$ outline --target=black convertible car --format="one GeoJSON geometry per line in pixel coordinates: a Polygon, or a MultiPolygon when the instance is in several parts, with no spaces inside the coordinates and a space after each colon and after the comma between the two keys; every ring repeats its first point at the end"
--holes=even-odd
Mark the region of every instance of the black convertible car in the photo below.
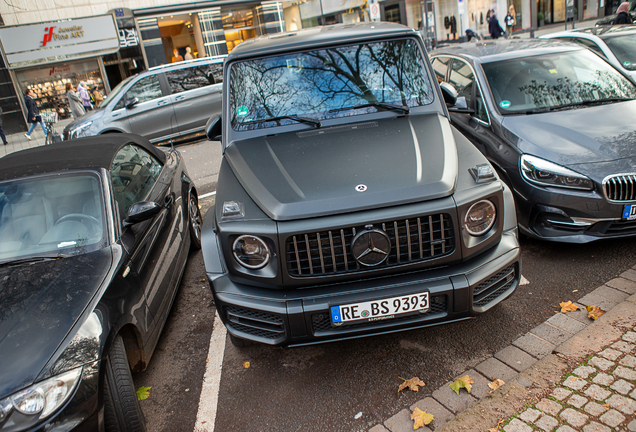
{"type": "Polygon", "coordinates": [[[143,137],[122,134],[83,139],[16,152],[0,159],[0,377],[0,431],[48,430],[115,431],[144,431],[145,427],[131,378],[131,370],[143,370],[148,364],[176,294],[190,249],[200,247],[200,215],[195,187],[178,152],[157,150],[143,137]]]}
{"type": "Polygon", "coordinates": [[[636,235],[636,126],[633,119],[636,115],[636,87],[628,79],[591,51],[579,45],[551,40],[509,40],[494,42],[468,43],[435,51],[430,55],[438,81],[450,83],[458,92],[457,103],[449,109],[452,122],[488,159],[513,191],[516,199],[519,229],[528,236],[556,241],[582,243],[600,239],[636,235]]]}

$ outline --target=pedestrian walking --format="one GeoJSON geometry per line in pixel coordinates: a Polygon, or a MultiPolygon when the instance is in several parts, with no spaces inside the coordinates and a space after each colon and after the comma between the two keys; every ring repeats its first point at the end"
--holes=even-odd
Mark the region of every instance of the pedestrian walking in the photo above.
{"type": "Polygon", "coordinates": [[[513,27],[516,23],[515,14],[515,10],[514,5],[510,5],[508,11],[508,12],[505,18],[506,32],[509,38],[512,34],[512,31],[513,27]]]}
{"type": "Polygon", "coordinates": [[[92,110],[92,108],[90,96],[88,90],[86,86],[86,82],[82,81],[79,85],[78,88],[79,94],[82,101],[82,104],[86,112],[92,110]]]}
{"type": "Polygon", "coordinates": [[[7,140],[5,134],[3,130],[2,109],[0,106],[0,108],[0,138],[1,138],[4,145],[7,145],[7,140]]]}
{"type": "Polygon", "coordinates": [[[85,114],[85,110],[83,106],[82,101],[79,95],[74,91],[73,86],[70,82],[66,84],[66,93],[69,103],[69,107],[74,119],[78,118],[85,114]]]}
{"type": "Polygon", "coordinates": [[[624,2],[619,5],[616,12],[618,14],[612,23],[613,25],[624,24],[632,24],[633,21],[629,13],[629,2],[624,2]]]}
{"type": "Polygon", "coordinates": [[[98,90],[96,86],[92,89],[91,95],[93,96],[93,100],[95,108],[99,107],[103,101],[103,97],[101,93],[98,90]]]}
{"type": "Polygon", "coordinates": [[[29,130],[25,133],[25,137],[29,140],[31,140],[31,134],[36,127],[38,123],[41,125],[43,131],[46,139],[47,133],[46,127],[44,124],[40,115],[39,114],[39,110],[36,102],[33,98],[34,94],[32,90],[28,89],[25,95],[25,102],[27,109],[27,120],[30,125],[29,130]]]}
{"type": "Polygon", "coordinates": [[[493,39],[497,39],[502,35],[503,31],[499,23],[494,10],[491,10],[491,12],[489,20],[489,32],[492,38],[493,39]]]}
{"type": "Polygon", "coordinates": [[[185,60],[193,60],[194,58],[191,51],[191,47],[187,46],[189,47],[186,47],[185,60]]]}

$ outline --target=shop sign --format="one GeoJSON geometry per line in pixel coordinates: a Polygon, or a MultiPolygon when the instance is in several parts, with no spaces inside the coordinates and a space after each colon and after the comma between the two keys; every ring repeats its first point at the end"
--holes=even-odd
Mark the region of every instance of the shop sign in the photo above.
{"type": "Polygon", "coordinates": [[[130,29],[119,29],[120,48],[139,46],[139,37],[135,28],[130,29]]]}
{"type": "Polygon", "coordinates": [[[114,19],[112,15],[104,15],[95,17],[13,26],[0,27],[0,39],[8,67],[13,68],[37,65],[69,59],[92,57],[116,52],[120,45],[120,39],[114,19]]]}

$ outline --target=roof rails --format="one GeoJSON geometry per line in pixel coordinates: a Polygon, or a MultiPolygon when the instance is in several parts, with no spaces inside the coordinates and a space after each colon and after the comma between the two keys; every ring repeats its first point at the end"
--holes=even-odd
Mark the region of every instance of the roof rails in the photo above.
{"type": "Polygon", "coordinates": [[[152,67],[147,70],[151,71],[184,65],[202,62],[206,62],[211,60],[224,59],[228,55],[221,55],[217,56],[211,56],[207,57],[181,61],[177,63],[170,63],[152,67]]]}

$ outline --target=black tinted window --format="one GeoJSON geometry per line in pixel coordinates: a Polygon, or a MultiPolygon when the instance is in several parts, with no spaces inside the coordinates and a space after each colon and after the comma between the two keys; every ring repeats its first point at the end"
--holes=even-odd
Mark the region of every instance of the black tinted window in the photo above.
{"type": "Polygon", "coordinates": [[[143,201],[152,188],[159,175],[162,168],[161,164],[151,155],[141,148],[133,145],[128,145],[120,150],[115,157],[111,167],[111,177],[113,185],[113,191],[115,199],[118,203],[121,211],[126,214],[133,203],[143,201]]]}
{"type": "Polygon", "coordinates": [[[186,68],[165,72],[169,85],[173,94],[204,87],[210,85],[222,83],[223,66],[222,63],[218,63],[186,68]]]}

